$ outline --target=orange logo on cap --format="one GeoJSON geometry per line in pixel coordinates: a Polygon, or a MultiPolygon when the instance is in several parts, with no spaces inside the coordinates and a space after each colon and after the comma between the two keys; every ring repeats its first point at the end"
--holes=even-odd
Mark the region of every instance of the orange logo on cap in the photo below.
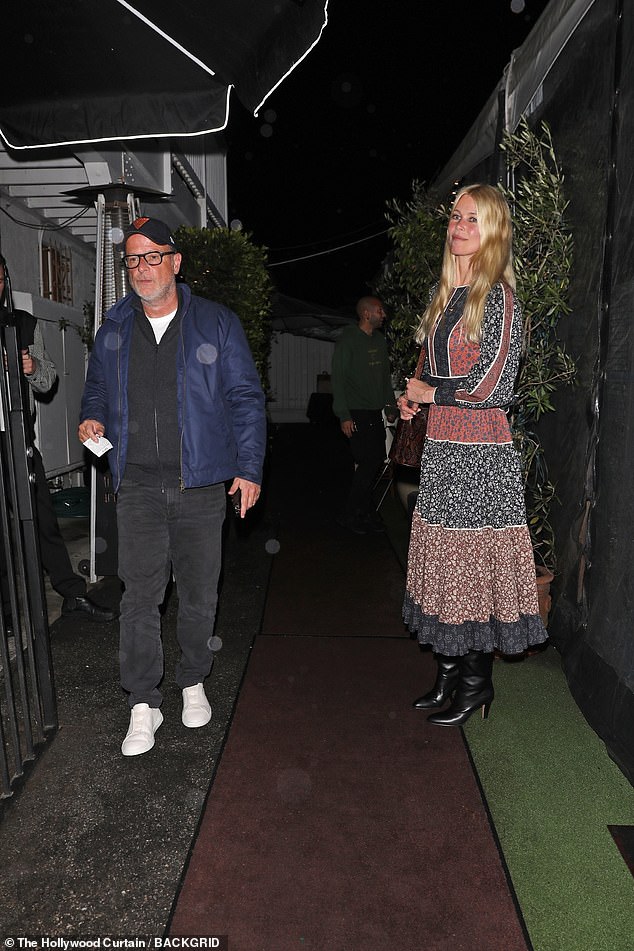
{"type": "Polygon", "coordinates": [[[151,220],[147,217],[141,217],[136,219],[135,219],[132,225],[134,228],[138,229],[142,228],[144,224],[151,220]]]}

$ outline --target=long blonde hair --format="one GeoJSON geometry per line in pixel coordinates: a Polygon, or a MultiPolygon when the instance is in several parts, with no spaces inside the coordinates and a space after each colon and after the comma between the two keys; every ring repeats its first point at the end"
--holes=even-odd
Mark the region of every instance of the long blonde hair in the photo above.
{"type": "MultiPolygon", "coordinates": [[[[452,207],[452,212],[463,195],[471,195],[476,205],[481,245],[472,260],[472,278],[462,318],[462,325],[466,338],[473,342],[479,341],[486,297],[496,282],[503,281],[514,290],[516,283],[512,260],[512,227],[509,207],[500,189],[484,184],[473,184],[460,189],[452,207]]],[[[443,314],[455,287],[456,261],[446,240],[439,283],[429,305],[421,317],[415,336],[417,342],[422,343],[429,335],[438,318],[443,314]]]]}

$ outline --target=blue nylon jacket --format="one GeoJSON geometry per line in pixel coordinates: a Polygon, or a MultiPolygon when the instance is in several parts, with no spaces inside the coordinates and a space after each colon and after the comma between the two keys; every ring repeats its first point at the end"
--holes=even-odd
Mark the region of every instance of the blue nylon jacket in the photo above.
{"type": "MultiPolygon", "coordinates": [[[[214,484],[238,477],[261,484],[266,442],[265,398],[247,341],[238,317],[226,307],[192,295],[188,285],[178,284],[181,317],[180,338],[177,359],[178,412],[181,445],[181,487],[191,488],[214,484]]],[[[88,367],[79,420],[94,419],[104,424],[105,435],[114,446],[108,455],[114,490],[118,491],[125,470],[128,434],[127,382],[131,339],[139,303],[135,294],[129,294],[110,309],[96,336],[88,367]]]]}

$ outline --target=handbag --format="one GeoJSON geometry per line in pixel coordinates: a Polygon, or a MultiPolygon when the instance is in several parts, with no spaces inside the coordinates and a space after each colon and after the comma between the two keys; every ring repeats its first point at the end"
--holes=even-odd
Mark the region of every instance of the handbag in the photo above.
{"type": "MultiPolygon", "coordinates": [[[[389,457],[393,464],[416,468],[420,467],[423,447],[426,435],[429,408],[429,404],[422,404],[418,413],[408,421],[399,417],[394,438],[389,453],[389,457]]],[[[421,350],[414,376],[419,379],[422,374],[426,353],[424,346],[421,350]]]]}

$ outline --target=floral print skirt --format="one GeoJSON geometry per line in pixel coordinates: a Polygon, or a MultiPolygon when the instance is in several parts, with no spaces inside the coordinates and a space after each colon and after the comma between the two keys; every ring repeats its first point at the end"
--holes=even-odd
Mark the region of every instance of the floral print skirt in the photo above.
{"type": "Polygon", "coordinates": [[[538,611],[535,565],[525,512],[518,456],[512,444],[468,444],[427,441],[423,455],[420,488],[412,523],[403,618],[421,644],[430,644],[434,651],[450,656],[460,656],[470,651],[517,653],[548,638],[538,611]]]}

